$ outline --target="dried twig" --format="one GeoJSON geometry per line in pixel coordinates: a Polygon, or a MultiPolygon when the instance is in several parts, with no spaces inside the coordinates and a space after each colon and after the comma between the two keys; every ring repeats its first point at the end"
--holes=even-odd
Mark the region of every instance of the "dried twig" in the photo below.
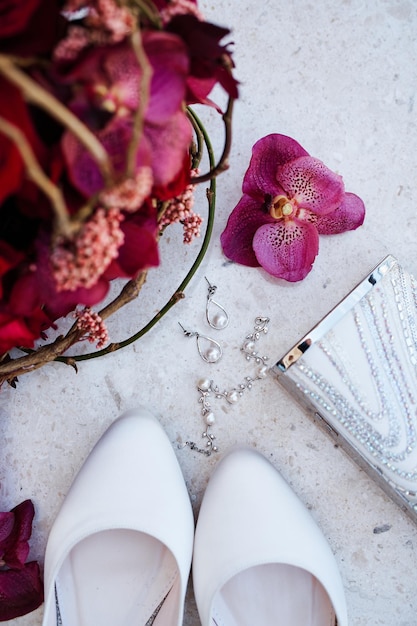
{"type": "Polygon", "coordinates": [[[23,92],[22,93],[27,100],[39,106],[46,111],[71,131],[90,153],[96,161],[104,178],[106,185],[110,184],[113,178],[113,169],[109,156],[99,140],[96,137],[69,109],[62,104],[51,94],[42,87],[29,76],[13,64],[10,58],[4,55],[0,54],[0,73],[23,92]]]}
{"type": "MultiPolygon", "coordinates": [[[[83,331],[78,328],[75,322],[65,336],[60,336],[51,343],[28,352],[25,356],[14,359],[0,364],[0,385],[7,380],[11,380],[19,376],[37,369],[61,356],[64,352],[81,339],[83,335],[83,331]]],[[[135,278],[127,282],[120,294],[108,305],[101,310],[99,314],[102,319],[106,319],[126,304],[135,299],[146,281],[147,271],[143,271],[135,278]]],[[[66,360],[64,356],[63,360],[70,363],[74,360],[71,356],[66,360]]],[[[110,353],[114,349],[107,346],[106,351],[110,353]]]]}
{"type": "Polygon", "coordinates": [[[0,117],[0,132],[9,138],[14,144],[20,153],[25,166],[27,175],[45,194],[49,199],[56,218],[56,232],[65,236],[70,236],[73,229],[71,223],[70,217],[67,210],[64,198],[60,190],[44,173],[32,149],[23,132],[16,126],[12,124],[4,118],[0,117]]]}
{"type": "Polygon", "coordinates": [[[127,156],[127,161],[126,174],[129,179],[134,176],[136,164],[136,157],[137,149],[143,133],[144,119],[146,110],[148,106],[150,90],[150,85],[153,71],[146,54],[143,48],[141,32],[137,27],[130,37],[133,50],[142,73],[139,86],[139,103],[134,116],[134,121],[132,137],[129,144],[127,156]]]}

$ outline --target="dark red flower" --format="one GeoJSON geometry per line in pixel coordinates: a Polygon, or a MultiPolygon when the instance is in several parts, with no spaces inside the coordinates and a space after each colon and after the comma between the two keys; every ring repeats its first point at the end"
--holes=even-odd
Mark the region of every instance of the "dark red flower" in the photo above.
{"type": "Polygon", "coordinates": [[[3,281],[3,277],[12,269],[18,265],[22,260],[24,258],[23,254],[18,252],[10,245],[5,241],[0,240],[0,300],[2,299],[4,291],[3,281]]]}
{"type": "Polygon", "coordinates": [[[28,541],[32,531],[32,523],[34,515],[34,508],[31,500],[26,500],[7,513],[0,513],[0,621],[7,621],[23,615],[34,610],[43,603],[43,587],[38,563],[34,562],[24,563],[29,553],[29,546],[28,541]]]}
{"type": "MultiPolygon", "coordinates": [[[[159,11],[169,8],[172,3],[172,0],[153,0],[153,3],[159,11]]],[[[193,5],[197,6],[197,1],[195,0],[189,0],[190,4],[192,3],[193,5]]]]}
{"type": "Polygon", "coordinates": [[[119,253],[117,258],[113,260],[102,276],[108,280],[124,277],[129,278],[134,277],[138,272],[148,268],[157,266],[159,263],[159,256],[157,240],[158,227],[156,217],[156,212],[151,203],[146,203],[141,210],[131,214],[127,214],[121,225],[121,229],[124,234],[124,242],[119,249],[119,253]]]}
{"type": "MultiPolygon", "coordinates": [[[[111,158],[116,173],[122,176],[126,166],[126,156],[133,132],[134,115],[140,104],[140,83],[143,72],[129,43],[124,42],[118,45],[92,49],[64,77],[65,82],[72,81],[76,86],[75,94],[69,105],[97,135],[111,158]]],[[[177,36],[163,32],[144,32],[143,45],[152,68],[149,102],[145,112],[143,132],[136,154],[136,168],[151,167],[154,185],[158,187],[169,185],[180,173],[192,139],[192,130],[183,108],[188,70],[188,60],[184,44],[177,36]]],[[[88,196],[98,192],[103,186],[103,179],[95,161],[75,137],[68,130],[63,136],[62,147],[71,181],[80,192],[88,196]]]]}
{"type": "Polygon", "coordinates": [[[23,252],[16,250],[5,241],[0,240],[0,354],[4,354],[16,346],[33,347],[35,340],[41,335],[42,331],[51,326],[52,322],[46,315],[37,298],[32,297],[31,292],[27,288],[27,279],[23,269],[25,265],[25,257],[23,252]]]}
{"type": "Polygon", "coordinates": [[[28,541],[31,535],[32,527],[32,523],[34,516],[34,507],[31,500],[26,500],[7,513],[0,513],[0,561],[4,564],[12,568],[18,568],[23,567],[29,552],[29,546],[28,541]]]}
{"type": "Polygon", "coordinates": [[[43,586],[40,574],[39,566],[37,562],[33,561],[27,563],[20,569],[16,569],[0,570],[0,621],[8,621],[27,614],[35,610],[42,604],[44,599],[43,592],[43,586]]]}
{"type": "MultiPolygon", "coordinates": [[[[11,312],[9,304],[0,308],[0,355],[6,353],[13,348],[19,346],[32,348],[36,339],[42,335],[43,331],[52,326],[52,320],[48,318],[42,307],[38,305],[28,315],[20,315],[16,312],[11,312]]],[[[16,284],[21,288],[21,283],[16,284]]],[[[24,292],[21,296],[24,297],[24,292]]]]}
{"type": "Polygon", "coordinates": [[[0,36],[1,38],[13,36],[21,33],[27,26],[34,13],[38,10],[39,6],[42,2],[42,0],[26,0],[23,3],[19,0],[2,0],[0,7],[0,36]]]}
{"type": "Polygon", "coordinates": [[[237,82],[232,75],[233,62],[227,45],[223,46],[219,42],[231,32],[227,29],[210,23],[199,20],[195,15],[176,15],[168,24],[166,28],[169,32],[175,33],[184,41],[187,46],[190,62],[190,69],[187,81],[187,104],[197,103],[214,104],[207,97],[216,83],[220,84],[231,97],[238,98],[237,82]]]}
{"type": "Polygon", "coordinates": [[[87,286],[79,286],[73,289],[59,289],[51,262],[49,239],[47,235],[39,237],[36,247],[36,261],[14,284],[8,299],[7,313],[1,314],[0,308],[0,354],[17,345],[32,346],[35,339],[56,320],[74,310],[77,305],[92,306],[103,300],[109,290],[109,281],[115,278],[124,277],[131,278],[144,269],[159,265],[157,237],[158,228],[156,218],[156,210],[151,203],[145,203],[140,212],[127,213],[120,226],[124,239],[118,251],[118,255],[99,276],[94,284],[87,286]]]}
{"type": "Polygon", "coordinates": [[[51,51],[63,30],[64,21],[60,14],[60,2],[56,0],[0,0],[0,50],[5,53],[22,56],[33,55],[42,55],[51,51]]]}
{"type": "Polygon", "coordinates": [[[24,308],[25,296],[33,303],[32,315],[37,311],[41,309],[47,317],[50,327],[52,322],[74,310],[79,303],[88,306],[92,306],[104,299],[108,291],[109,286],[107,281],[101,278],[90,288],[82,287],[72,290],[58,291],[50,260],[50,250],[48,241],[46,237],[38,242],[38,254],[36,267],[22,279],[16,284],[14,293],[15,301],[20,303],[24,308]]]}
{"type": "MultiPolygon", "coordinates": [[[[37,157],[43,159],[44,149],[34,129],[26,104],[23,99],[19,90],[4,78],[0,76],[0,116],[19,130],[25,137],[37,157]]],[[[0,131],[0,204],[10,195],[18,191],[22,183],[24,176],[24,165],[19,151],[14,142],[0,131]]]]}

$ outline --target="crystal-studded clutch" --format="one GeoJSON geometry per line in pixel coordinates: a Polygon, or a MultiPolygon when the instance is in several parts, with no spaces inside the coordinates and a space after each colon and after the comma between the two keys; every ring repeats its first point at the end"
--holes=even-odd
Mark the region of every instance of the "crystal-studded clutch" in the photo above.
{"type": "Polygon", "coordinates": [[[317,423],[330,433],[337,442],[384,490],[417,524],[417,284],[414,278],[402,268],[394,257],[388,256],[316,326],[273,366],[272,373],[283,386],[300,401],[317,423]]]}

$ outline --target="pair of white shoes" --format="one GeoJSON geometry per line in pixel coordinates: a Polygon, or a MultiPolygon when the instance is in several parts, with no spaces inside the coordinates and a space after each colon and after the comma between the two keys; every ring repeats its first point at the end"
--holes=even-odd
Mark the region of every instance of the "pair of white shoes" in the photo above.
{"type": "Polygon", "coordinates": [[[202,626],[347,626],[344,592],[338,568],[329,546],[308,512],[271,464],[260,453],[245,449],[233,450],[219,462],[210,480],[203,499],[195,532],[193,514],[184,480],[172,446],[159,423],[148,411],[142,409],[125,413],[110,426],[87,459],[75,480],[52,527],[45,555],[45,605],[43,626],[182,626],[186,588],[192,561],[194,592],[202,626]]]}

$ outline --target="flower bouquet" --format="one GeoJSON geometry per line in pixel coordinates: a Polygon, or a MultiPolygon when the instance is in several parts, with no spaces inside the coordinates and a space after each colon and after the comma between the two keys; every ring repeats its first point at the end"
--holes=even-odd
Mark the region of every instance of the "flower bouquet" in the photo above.
{"type": "Polygon", "coordinates": [[[111,351],[143,335],[179,298],[204,254],[210,236],[214,205],[214,177],[226,168],[230,144],[232,104],[237,95],[237,84],[232,74],[233,65],[228,46],[221,43],[229,30],[203,21],[195,0],[30,0],[24,3],[8,0],[1,7],[0,38],[0,384],[7,381],[14,386],[17,377],[55,359],[75,364],[64,352],[78,341],[86,338],[97,345],[96,355],[111,351]],[[183,224],[185,244],[199,234],[201,217],[192,211],[194,185],[211,180],[208,193],[209,215],[204,242],[193,268],[158,315],[133,337],[119,344],[110,344],[104,320],[138,295],[149,270],[159,264],[158,241],[163,231],[175,221],[183,224]],[[225,124],[225,146],[219,161],[215,161],[207,133],[190,105],[197,104],[216,108],[225,124]],[[119,296],[96,313],[91,307],[103,302],[114,279],[125,279],[119,296]],[[59,327],[59,319],[72,313],[75,319],[69,331],[47,342],[47,330],[59,327]],[[228,105],[223,112],[208,96],[217,83],[228,93],[228,105]],[[209,156],[209,171],[201,173],[199,167],[205,146],[209,156]]]}

